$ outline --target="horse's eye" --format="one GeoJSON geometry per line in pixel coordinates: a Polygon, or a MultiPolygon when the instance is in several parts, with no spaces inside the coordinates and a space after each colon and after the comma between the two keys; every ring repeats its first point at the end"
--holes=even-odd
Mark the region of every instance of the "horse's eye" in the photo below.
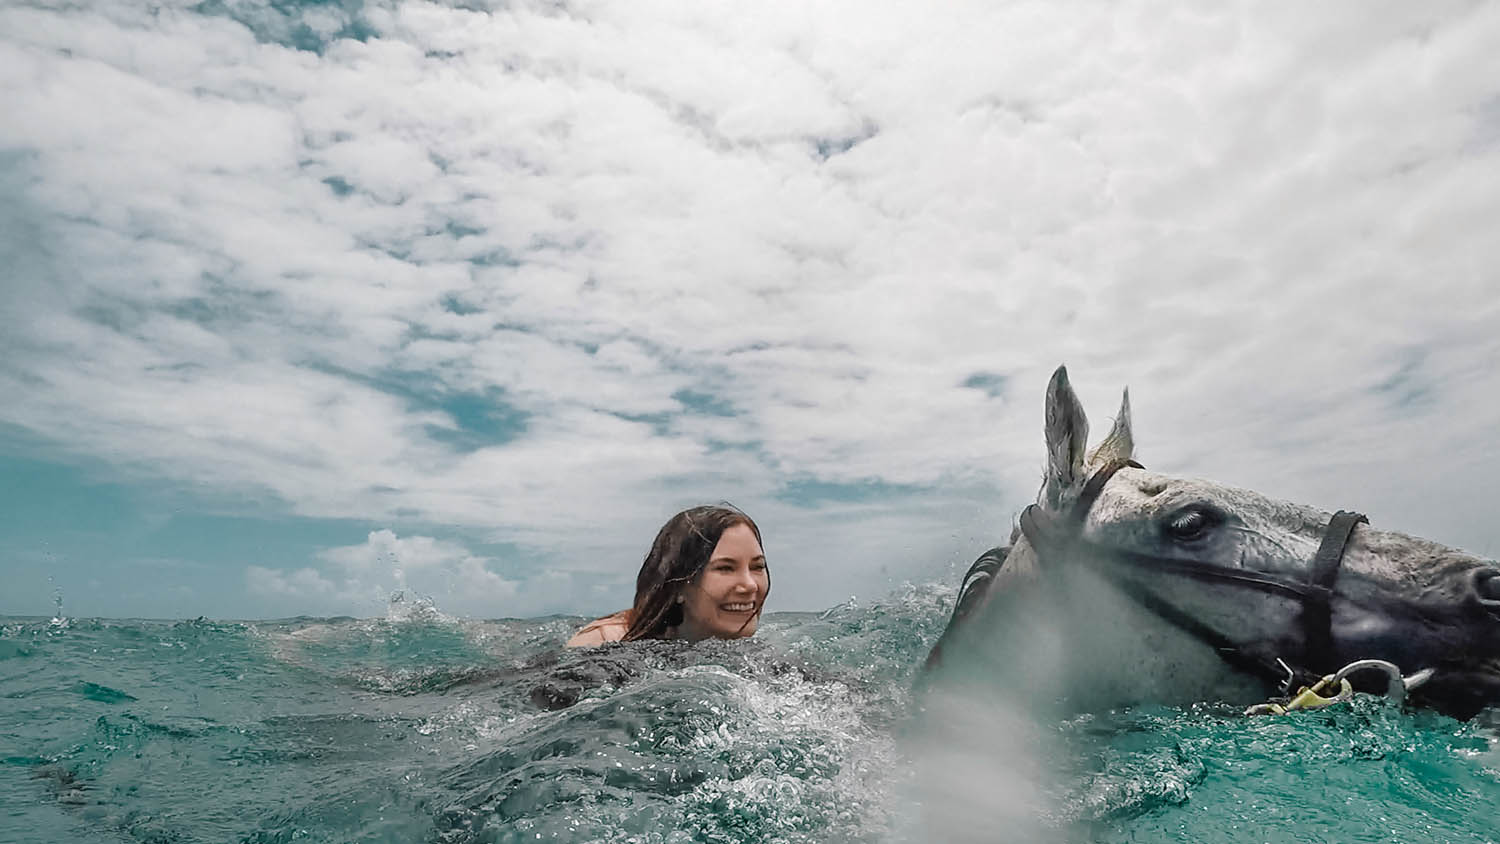
{"type": "Polygon", "coordinates": [[[1200,539],[1223,522],[1223,518],[1217,511],[1201,506],[1192,506],[1172,514],[1162,525],[1163,532],[1168,538],[1180,541],[1190,541],[1200,539]]]}

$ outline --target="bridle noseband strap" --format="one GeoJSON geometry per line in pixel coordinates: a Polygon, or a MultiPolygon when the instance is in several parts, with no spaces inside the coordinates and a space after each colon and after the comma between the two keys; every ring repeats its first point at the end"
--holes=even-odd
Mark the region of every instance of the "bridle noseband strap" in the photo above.
{"type": "MultiPolygon", "coordinates": [[[[1369,521],[1362,513],[1340,510],[1331,518],[1310,568],[1309,582],[1331,592],[1338,576],[1346,548],[1355,526],[1369,521]]],[[[1333,646],[1331,608],[1327,602],[1303,606],[1302,621],[1305,635],[1303,661],[1309,662],[1318,655],[1332,652],[1333,646]]]]}
{"type": "Polygon", "coordinates": [[[1356,524],[1368,523],[1367,516],[1354,512],[1341,510],[1333,515],[1326,529],[1320,546],[1312,562],[1309,582],[1331,590],[1338,575],[1345,549],[1356,524]]]}

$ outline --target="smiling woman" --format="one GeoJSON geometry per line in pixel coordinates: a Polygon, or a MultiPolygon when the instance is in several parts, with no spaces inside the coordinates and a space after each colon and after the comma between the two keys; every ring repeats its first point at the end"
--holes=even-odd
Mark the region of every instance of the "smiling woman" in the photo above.
{"type": "Polygon", "coordinates": [[[701,506],[678,513],[661,528],[638,574],[634,606],[586,625],[567,644],[572,647],[655,638],[698,640],[708,638],[739,638],[753,635],[770,588],[770,578],[757,525],[745,513],[728,506],[701,506]]]}

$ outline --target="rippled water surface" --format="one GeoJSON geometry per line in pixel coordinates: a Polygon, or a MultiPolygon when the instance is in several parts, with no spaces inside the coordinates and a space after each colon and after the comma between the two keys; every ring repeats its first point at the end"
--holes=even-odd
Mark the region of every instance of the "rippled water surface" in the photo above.
{"type": "Polygon", "coordinates": [[[648,842],[1017,840],[1096,841],[1500,841],[1500,761],[1493,724],[1394,710],[1375,700],[1295,717],[1250,719],[1218,707],[1139,709],[1043,723],[978,711],[963,731],[933,732],[914,716],[927,701],[912,691],[916,668],[944,621],[950,589],[919,586],[872,605],[769,617],[753,641],[702,644],[654,643],[563,652],[577,619],[458,621],[423,606],[381,619],[299,619],[251,623],[0,619],[0,841],[303,842],[648,842]]]}

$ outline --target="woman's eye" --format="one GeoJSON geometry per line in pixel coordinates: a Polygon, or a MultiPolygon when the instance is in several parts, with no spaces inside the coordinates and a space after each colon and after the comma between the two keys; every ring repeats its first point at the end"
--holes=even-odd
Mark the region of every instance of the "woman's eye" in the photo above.
{"type": "Polygon", "coordinates": [[[1163,531],[1169,538],[1181,541],[1188,541],[1201,538],[1223,521],[1222,517],[1215,511],[1201,507],[1192,507],[1178,512],[1169,517],[1163,524],[1163,531]]]}

